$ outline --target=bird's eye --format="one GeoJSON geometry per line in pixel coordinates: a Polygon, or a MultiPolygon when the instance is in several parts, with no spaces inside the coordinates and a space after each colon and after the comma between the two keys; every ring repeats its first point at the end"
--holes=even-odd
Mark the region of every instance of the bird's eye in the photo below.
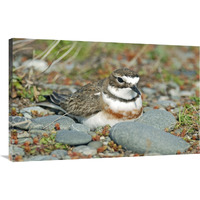
{"type": "Polygon", "coordinates": [[[118,77],[117,79],[119,83],[123,83],[124,82],[122,78],[118,77]]]}

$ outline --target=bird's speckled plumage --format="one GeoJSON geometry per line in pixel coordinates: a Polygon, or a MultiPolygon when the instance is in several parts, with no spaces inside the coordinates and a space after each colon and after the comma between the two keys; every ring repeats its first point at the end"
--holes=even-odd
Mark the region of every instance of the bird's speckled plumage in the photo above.
{"type": "Polygon", "coordinates": [[[82,123],[87,125],[91,128],[95,128],[98,126],[102,126],[108,124],[113,125],[121,121],[137,119],[142,113],[142,104],[141,95],[137,87],[137,82],[140,80],[137,74],[131,70],[126,68],[122,68],[114,71],[108,78],[99,81],[92,84],[91,83],[84,86],[71,95],[65,96],[60,95],[54,92],[50,97],[50,100],[54,103],[60,106],[68,115],[78,119],[82,123]]]}

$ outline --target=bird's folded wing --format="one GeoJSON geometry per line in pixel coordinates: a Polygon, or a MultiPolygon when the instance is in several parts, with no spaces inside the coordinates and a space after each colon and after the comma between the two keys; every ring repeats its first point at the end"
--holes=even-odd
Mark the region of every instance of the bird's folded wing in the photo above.
{"type": "Polygon", "coordinates": [[[79,90],[70,96],[65,100],[60,102],[60,106],[68,113],[72,115],[77,116],[86,117],[96,113],[100,111],[101,109],[101,104],[100,95],[103,81],[101,81],[94,84],[88,84],[79,89],[79,90]]]}

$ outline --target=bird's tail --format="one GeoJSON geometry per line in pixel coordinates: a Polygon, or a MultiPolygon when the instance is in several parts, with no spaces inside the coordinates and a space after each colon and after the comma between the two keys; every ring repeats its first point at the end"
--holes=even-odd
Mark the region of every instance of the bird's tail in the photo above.
{"type": "Polygon", "coordinates": [[[60,102],[65,101],[66,100],[68,95],[60,94],[59,94],[55,92],[54,92],[50,95],[48,95],[44,96],[48,102],[55,104],[59,106],[60,106],[60,102]]]}
{"type": "Polygon", "coordinates": [[[61,94],[59,94],[55,92],[54,92],[50,95],[45,95],[43,96],[47,99],[46,100],[45,102],[40,102],[36,104],[39,106],[50,108],[54,110],[62,111],[62,112],[66,113],[66,111],[60,107],[60,104],[61,102],[66,100],[69,95],[61,94]]]}

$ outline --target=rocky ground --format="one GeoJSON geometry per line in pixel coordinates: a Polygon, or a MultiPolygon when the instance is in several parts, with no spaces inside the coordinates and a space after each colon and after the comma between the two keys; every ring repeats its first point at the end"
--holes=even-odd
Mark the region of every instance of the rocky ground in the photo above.
{"type": "Polygon", "coordinates": [[[10,160],[19,161],[54,160],[66,159],[95,158],[126,157],[150,155],[193,154],[200,153],[199,134],[199,105],[200,101],[199,97],[199,93],[198,54],[197,48],[175,47],[160,49],[153,45],[138,47],[133,50],[125,50],[120,53],[107,56],[93,56],[93,58],[80,63],[73,62],[66,66],[73,65],[77,67],[71,69],[66,74],[61,71],[52,70],[41,77],[41,71],[36,69],[34,76],[30,70],[26,71],[28,67],[20,68],[23,64],[18,55],[15,59],[16,67],[12,75],[12,80],[10,98],[9,123],[9,154],[10,160]],[[95,130],[91,130],[87,127],[60,113],[55,110],[50,110],[44,107],[40,104],[44,99],[43,95],[49,94],[54,90],[64,93],[70,93],[76,91],[76,89],[90,81],[101,79],[108,76],[111,71],[119,66],[123,66],[128,67],[137,71],[141,78],[139,87],[142,93],[144,111],[143,116],[136,121],[132,122],[126,122],[117,124],[111,128],[111,126],[99,127],[95,130]],[[92,63],[93,68],[87,66],[92,63]]]}

